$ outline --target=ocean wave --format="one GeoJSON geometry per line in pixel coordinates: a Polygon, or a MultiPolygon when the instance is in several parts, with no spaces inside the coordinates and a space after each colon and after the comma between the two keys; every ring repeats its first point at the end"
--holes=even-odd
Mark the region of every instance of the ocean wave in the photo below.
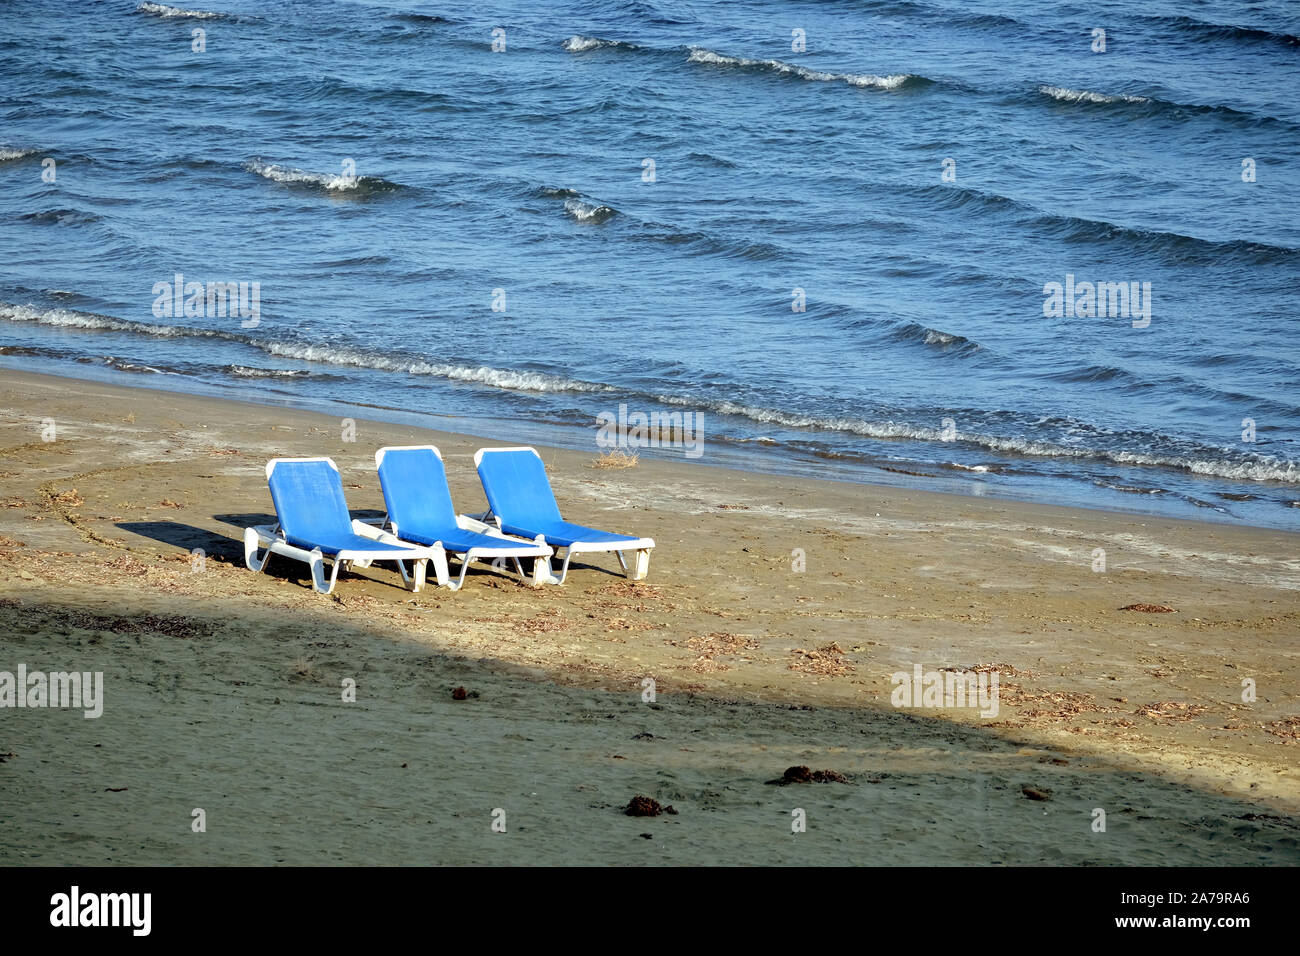
{"type": "Polygon", "coordinates": [[[979,344],[964,336],[954,333],[950,333],[913,323],[909,323],[904,330],[909,336],[919,336],[922,344],[932,346],[937,346],[946,349],[952,347],[962,351],[976,351],[982,348],[979,344]]]}
{"type": "Polygon", "coordinates": [[[617,210],[607,205],[589,202],[579,199],[567,199],[564,204],[565,212],[579,222],[585,223],[602,224],[617,215],[617,210]]]}
{"type": "Polygon", "coordinates": [[[730,160],[712,153],[701,151],[695,151],[687,154],[687,159],[693,160],[717,167],[727,169],[734,169],[738,168],[737,164],[730,160]]]}
{"type": "Polygon", "coordinates": [[[229,365],[226,370],[229,374],[243,378],[288,378],[309,377],[312,373],[307,370],[283,369],[273,369],[250,367],[238,365],[229,365]]]}
{"type": "Polygon", "coordinates": [[[614,391],[611,386],[540,372],[451,363],[434,363],[417,357],[343,346],[324,346],[259,338],[240,332],[169,325],[158,325],[68,309],[43,310],[29,305],[20,306],[0,303],[0,319],[91,331],[125,332],[164,338],[183,337],[223,340],[248,346],[273,356],[335,366],[344,366],[422,376],[427,375],[455,381],[513,390],[541,392],[595,392],[614,391]]]}
{"type": "Polygon", "coordinates": [[[106,365],[118,371],[139,374],[153,374],[172,375],[183,374],[178,371],[120,359],[113,356],[104,356],[101,360],[102,364],[106,365]]]}
{"type": "Polygon", "coordinates": [[[1058,101],[1074,103],[1081,102],[1096,104],[1131,103],[1147,103],[1151,102],[1150,98],[1131,94],[1103,94],[1085,90],[1077,90],[1056,86],[1043,85],[1038,87],[1038,92],[1058,101]]]}
{"type": "Polygon", "coordinates": [[[93,213],[73,209],[61,208],[26,214],[19,217],[19,221],[42,225],[90,224],[100,221],[101,217],[93,213]]]}
{"type": "Polygon", "coordinates": [[[32,149],[28,149],[4,147],[0,147],[0,162],[5,162],[20,159],[36,154],[38,150],[32,149]]]}
{"type": "Polygon", "coordinates": [[[710,233],[698,232],[682,232],[655,228],[640,234],[636,238],[672,246],[683,246],[689,248],[697,254],[755,261],[770,261],[784,259],[791,253],[782,246],[766,241],[724,238],[710,233]]]}
{"type": "MultiPolygon", "coordinates": [[[[909,344],[918,344],[935,347],[940,350],[963,353],[981,351],[982,347],[976,342],[960,334],[950,333],[913,322],[906,322],[889,330],[888,337],[894,341],[909,344]]],[[[849,323],[852,328],[873,328],[881,324],[877,319],[856,319],[849,323]]]]}
{"type": "Polygon", "coordinates": [[[792,76],[805,80],[825,82],[843,82],[856,87],[892,90],[899,89],[911,82],[925,81],[925,78],[910,74],[879,75],[869,74],[835,73],[812,70],[805,67],[776,60],[759,60],[716,53],[701,47],[691,47],[687,62],[717,66],[730,67],[769,72],[774,74],[792,76]]]}
{"type": "Polygon", "coordinates": [[[575,35],[564,41],[562,48],[571,53],[579,53],[602,48],[618,48],[630,50],[640,49],[637,45],[622,41],[575,35]]]}
{"type": "MultiPolygon", "coordinates": [[[[1233,450],[1196,445],[1181,453],[1099,448],[1035,439],[948,430],[889,420],[873,421],[862,418],[808,415],[725,400],[707,400],[671,395],[650,396],[664,405],[698,408],[720,415],[742,417],[754,422],[802,430],[831,431],[877,439],[899,439],[926,442],[958,442],[1016,456],[1102,461],[1127,465],[1163,467],[1218,478],[1300,483],[1300,461],[1260,455],[1233,457],[1233,450]]],[[[215,338],[252,347],[272,356],[322,364],[437,377],[456,382],[531,392],[606,393],[622,391],[611,385],[542,372],[446,362],[440,363],[412,356],[332,345],[328,346],[263,339],[240,332],[153,324],[67,309],[44,310],[29,305],[19,306],[0,303],[0,319],[93,331],[117,331],[161,337],[215,338]]],[[[1136,435],[1130,441],[1150,448],[1170,443],[1157,435],[1136,435]]]]}
{"type": "Polygon", "coordinates": [[[1159,15],[1142,18],[1151,22],[1186,33],[1204,42],[1216,42],[1224,40],[1242,40],[1270,42],[1292,47],[1300,45],[1300,38],[1291,33],[1263,28],[1214,23],[1197,19],[1186,15],[1159,15]]]}
{"type": "Polygon", "coordinates": [[[1261,123],[1294,129],[1298,124],[1293,120],[1222,104],[1204,103],[1190,103],[1167,99],[1157,96],[1146,96],[1125,93],[1103,94],[1085,90],[1077,90],[1056,86],[1042,85],[1034,92],[1039,96],[1045,96],[1058,102],[1135,108],[1147,111],[1168,113],[1179,115],[1188,113],[1216,115],[1231,122],[1248,124],[1253,127],[1261,123]]]}
{"type": "Polygon", "coordinates": [[[56,327],[80,329],[90,331],[121,331],[163,337],[190,336],[224,338],[237,341],[242,337],[214,330],[193,329],[175,326],[156,325],[99,314],[68,309],[57,309],[43,310],[29,305],[21,306],[0,303],[0,319],[16,322],[27,322],[56,327]]]}
{"type": "Polygon", "coordinates": [[[226,14],[215,12],[185,9],[154,2],[142,2],[136,8],[137,12],[149,14],[165,18],[218,19],[226,18],[226,14]]]}
{"type": "Polygon", "coordinates": [[[275,356],[325,364],[348,366],[423,376],[433,376],[454,381],[485,385],[506,389],[541,392],[594,392],[611,390],[610,386],[585,382],[547,373],[445,363],[434,363],[406,356],[377,353],[369,350],[335,346],[325,346],[250,339],[250,343],[275,356]]]}
{"type": "Polygon", "coordinates": [[[1230,259],[1255,261],[1285,259],[1295,259],[1300,251],[1290,246],[1244,239],[1211,240],[1169,230],[1131,226],[1100,220],[1055,213],[1043,213],[1029,223],[1034,229],[1062,242],[1094,244],[1117,240],[1125,242],[1144,253],[1169,256],[1182,265],[1200,262],[1221,264],[1230,259]]]}
{"type": "Polygon", "coordinates": [[[1190,257],[1204,257],[1205,261],[1221,262],[1230,258],[1253,261],[1295,257],[1300,250],[1286,245],[1246,239],[1207,239],[1165,229],[1128,225],[1045,210],[1026,201],[965,186],[928,184],[900,187],[944,208],[957,209],[968,208],[981,213],[1017,215],[1038,234],[1067,243],[1126,242],[1144,253],[1175,257],[1181,265],[1190,257]]]}
{"type": "Polygon", "coordinates": [[[423,23],[438,24],[451,22],[446,18],[438,15],[415,13],[403,12],[390,15],[394,19],[414,23],[423,23]]]}
{"type": "Polygon", "coordinates": [[[317,173],[278,164],[270,163],[254,157],[243,164],[245,170],[272,181],[292,186],[303,186],[341,193],[355,191],[359,193],[382,192],[392,191],[401,188],[400,184],[378,177],[317,173]]]}
{"type": "Polygon", "coordinates": [[[807,415],[722,400],[705,401],[660,394],[655,399],[663,404],[703,408],[716,414],[743,417],[755,422],[799,429],[832,431],[878,439],[964,443],[1011,455],[1060,459],[1085,459],[1132,465],[1163,467],[1205,476],[1242,480],[1265,480],[1300,484],[1300,462],[1270,457],[1239,459],[1217,457],[1215,449],[1199,449],[1197,455],[1164,454],[1072,446],[1041,440],[963,432],[952,433],[939,428],[889,421],[872,421],[856,418],[807,415]]]}

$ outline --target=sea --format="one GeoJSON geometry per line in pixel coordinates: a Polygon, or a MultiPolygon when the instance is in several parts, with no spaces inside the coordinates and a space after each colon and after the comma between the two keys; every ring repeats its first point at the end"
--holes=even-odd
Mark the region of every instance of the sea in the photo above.
{"type": "Polygon", "coordinates": [[[668,430],[616,429],[616,445],[645,457],[871,484],[875,483],[1300,531],[1300,3],[1149,0],[1084,4],[966,0],[420,2],[201,0],[201,8],[122,0],[0,3],[0,370],[35,371],[461,431],[504,442],[610,451],[609,420],[665,422],[668,430]]]}

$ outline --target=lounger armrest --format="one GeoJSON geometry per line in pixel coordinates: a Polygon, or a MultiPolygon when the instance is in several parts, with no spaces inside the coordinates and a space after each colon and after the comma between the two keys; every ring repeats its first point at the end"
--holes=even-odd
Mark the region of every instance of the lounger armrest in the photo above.
{"type": "Polygon", "coordinates": [[[456,518],[457,526],[463,530],[472,531],[479,533],[489,534],[498,530],[495,525],[490,524],[483,520],[486,515],[477,515],[458,514],[456,518]]]}
{"type": "Polygon", "coordinates": [[[352,526],[354,533],[360,536],[384,543],[410,548],[418,548],[423,547],[403,541],[398,537],[378,526],[359,519],[353,519],[352,526]]]}
{"type": "Polygon", "coordinates": [[[530,544],[540,548],[544,548],[548,553],[552,550],[550,546],[546,544],[544,535],[538,535],[531,539],[519,536],[506,534],[495,525],[486,523],[475,516],[467,515],[457,515],[457,524],[461,529],[478,533],[510,543],[523,545],[530,544]]]}
{"type": "Polygon", "coordinates": [[[639,551],[652,549],[656,546],[654,540],[650,538],[639,538],[625,541],[613,542],[588,542],[576,541],[567,549],[572,553],[585,553],[635,550],[639,551]]]}
{"type": "Polygon", "coordinates": [[[412,546],[408,545],[402,551],[345,549],[334,554],[334,560],[339,562],[346,561],[356,562],[422,560],[436,558],[444,553],[441,547],[412,546]]]}

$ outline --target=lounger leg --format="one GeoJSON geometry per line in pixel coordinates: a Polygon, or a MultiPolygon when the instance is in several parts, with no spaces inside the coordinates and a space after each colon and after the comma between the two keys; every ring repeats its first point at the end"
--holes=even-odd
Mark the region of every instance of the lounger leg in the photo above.
{"type": "Polygon", "coordinates": [[[445,587],[449,586],[449,566],[445,550],[440,550],[434,554],[433,560],[434,566],[435,579],[438,585],[445,587]]]}
{"type": "Polygon", "coordinates": [[[628,565],[626,560],[622,551],[617,551],[615,552],[621,567],[625,574],[628,572],[628,565]]]}
{"type": "Polygon", "coordinates": [[[309,566],[313,580],[313,587],[318,593],[330,594],[334,587],[339,568],[339,562],[335,561],[328,581],[326,581],[323,554],[318,548],[309,553],[309,566]]]}
{"type": "Polygon", "coordinates": [[[458,579],[454,585],[449,585],[452,590],[459,590],[463,585],[468,568],[471,562],[466,554],[462,560],[458,579]]]}
{"type": "MultiPolygon", "coordinates": [[[[532,586],[537,587],[547,584],[558,584],[562,582],[553,575],[550,559],[555,550],[553,550],[545,556],[534,558],[532,586]]],[[[544,548],[548,547],[544,535],[538,533],[533,540],[533,544],[544,548]]]]}
{"type": "Polygon", "coordinates": [[[630,576],[630,580],[641,580],[647,577],[650,560],[650,549],[641,549],[636,552],[635,561],[635,569],[630,576]]]}
{"type": "Polygon", "coordinates": [[[269,561],[272,551],[268,548],[261,558],[257,558],[257,552],[259,544],[258,532],[252,528],[246,528],[244,536],[244,543],[245,559],[247,567],[255,572],[262,572],[269,561]]]}
{"type": "Polygon", "coordinates": [[[566,549],[566,551],[559,576],[552,581],[557,585],[562,585],[567,575],[567,572],[573,553],[570,549],[566,549]]]}
{"type": "Polygon", "coordinates": [[[531,580],[526,581],[531,587],[538,587],[548,584],[559,584],[558,580],[554,576],[549,556],[535,556],[531,580]]]}
{"type": "Polygon", "coordinates": [[[426,579],[428,559],[419,559],[414,562],[414,585],[412,588],[413,593],[417,593],[423,588],[426,579]]]}

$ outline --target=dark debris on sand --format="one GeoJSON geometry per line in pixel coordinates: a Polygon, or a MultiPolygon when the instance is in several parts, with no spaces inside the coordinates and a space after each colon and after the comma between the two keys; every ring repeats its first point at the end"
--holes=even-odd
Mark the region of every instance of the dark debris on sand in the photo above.
{"type": "Polygon", "coordinates": [[[787,768],[782,778],[768,781],[767,784],[782,786],[799,783],[851,783],[850,779],[838,772],[831,770],[821,770],[813,771],[809,767],[801,765],[787,768]]]}
{"type": "Polygon", "coordinates": [[[663,813],[670,815],[677,815],[675,808],[671,806],[663,806],[653,798],[637,795],[632,798],[625,810],[625,814],[629,816],[646,817],[653,817],[663,813]]]}

